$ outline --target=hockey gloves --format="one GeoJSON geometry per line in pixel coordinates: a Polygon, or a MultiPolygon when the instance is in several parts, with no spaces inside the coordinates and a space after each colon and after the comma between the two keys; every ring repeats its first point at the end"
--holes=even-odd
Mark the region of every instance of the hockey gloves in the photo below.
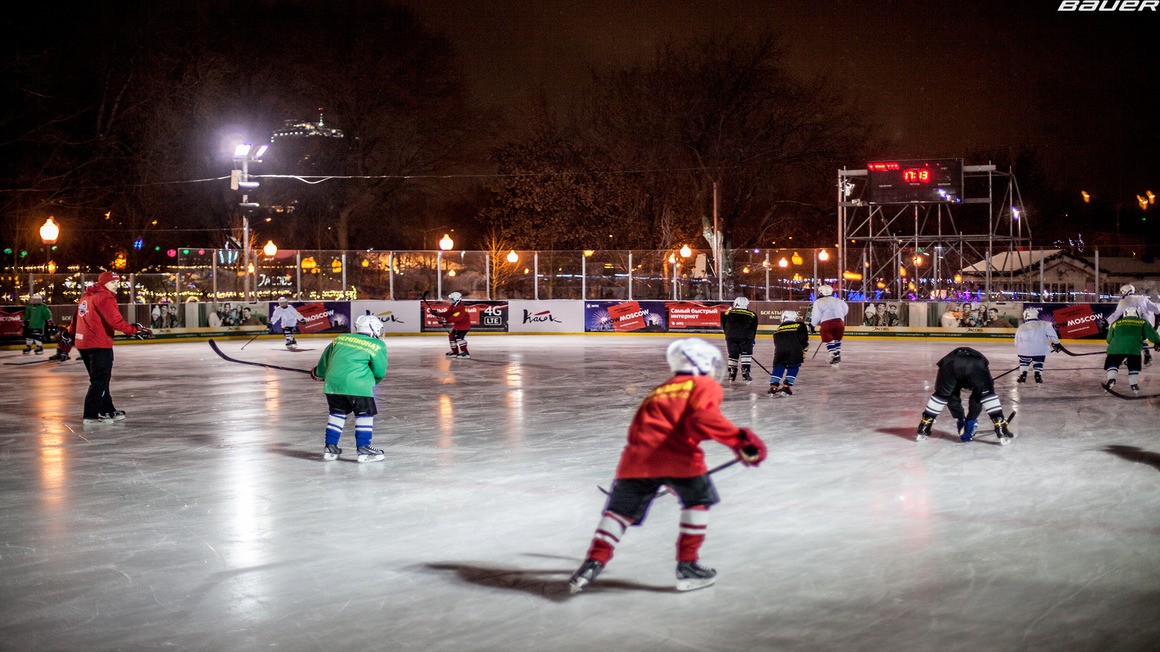
{"type": "Polygon", "coordinates": [[[323,382],[325,381],[325,378],[317,375],[317,366],[310,368],[310,376],[314,381],[323,382]]]}
{"type": "Polygon", "coordinates": [[[1061,352],[1063,349],[1061,343],[1057,342],[1052,342],[1051,347],[1053,352],[1061,352]]]}
{"type": "Polygon", "coordinates": [[[67,330],[61,329],[57,336],[58,342],[67,346],[73,346],[73,337],[69,334],[67,330]]]}
{"type": "Polygon", "coordinates": [[[134,323],[135,332],[132,337],[139,340],[151,339],[154,335],[152,330],[143,326],[141,323],[134,323]]]}
{"type": "Polygon", "coordinates": [[[754,433],[750,430],[745,428],[741,428],[738,434],[738,445],[734,450],[737,455],[744,465],[756,467],[767,458],[767,448],[763,441],[754,433]]]}

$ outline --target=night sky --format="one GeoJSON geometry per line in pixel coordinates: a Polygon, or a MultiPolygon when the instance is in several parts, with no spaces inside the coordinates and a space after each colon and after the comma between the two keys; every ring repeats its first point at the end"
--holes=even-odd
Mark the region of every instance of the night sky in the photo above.
{"type": "Polygon", "coordinates": [[[896,143],[897,151],[882,154],[900,157],[963,157],[974,164],[973,155],[1031,147],[1060,184],[1105,192],[1133,193],[1155,187],[1160,140],[1156,127],[1158,67],[1155,44],[1160,13],[1060,13],[1058,2],[896,1],[875,2],[815,1],[553,0],[523,3],[476,0],[403,0],[427,26],[446,35],[457,48],[477,99],[515,110],[537,90],[562,99],[581,84],[587,69],[648,57],[659,43],[713,33],[742,34],[767,26],[783,35],[792,68],[804,76],[826,74],[846,88],[896,143]]]}

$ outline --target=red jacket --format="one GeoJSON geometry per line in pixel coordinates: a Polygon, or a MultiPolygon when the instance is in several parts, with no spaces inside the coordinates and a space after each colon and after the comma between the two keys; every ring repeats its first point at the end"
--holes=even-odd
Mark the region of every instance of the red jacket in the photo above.
{"type": "Polygon", "coordinates": [[[719,409],[724,396],[722,386],[712,377],[681,374],[658,386],[642,403],[634,417],[628,432],[628,442],[622,454],[616,474],[617,478],[695,477],[708,472],[699,443],[712,438],[733,450],[744,444],[739,437],[741,429],[730,422],[719,409]]]}
{"type": "Polygon", "coordinates": [[[75,338],[74,347],[79,349],[112,348],[114,329],[129,335],[137,333],[137,328],[124,320],[119,311],[115,295],[104,286],[96,283],[86,289],[79,302],[76,317],[74,321],[75,338]]]}
{"type": "Polygon", "coordinates": [[[453,330],[465,331],[469,331],[471,327],[471,322],[470,315],[467,308],[462,302],[445,308],[431,308],[430,312],[434,315],[442,318],[450,325],[453,330]]]}

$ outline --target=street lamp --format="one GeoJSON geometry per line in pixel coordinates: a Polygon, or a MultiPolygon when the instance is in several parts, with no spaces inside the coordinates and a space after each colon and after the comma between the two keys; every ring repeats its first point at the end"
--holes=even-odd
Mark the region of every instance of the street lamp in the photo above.
{"type": "Polygon", "coordinates": [[[278,250],[277,246],[270,239],[263,248],[263,253],[268,257],[273,257],[277,254],[278,250]]]}
{"type": "Polygon", "coordinates": [[[445,233],[443,237],[439,241],[439,247],[441,251],[447,251],[452,249],[454,245],[454,242],[449,235],[445,233]]]}
{"type": "Polygon", "coordinates": [[[243,228],[243,267],[246,271],[243,289],[243,302],[247,302],[249,297],[252,269],[250,262],[249,222],[248,218],[250,210],[258,208],[260,204],[249,201],[248,192],[259,187],[259,182],[250,180],[248,170],[249,162],[261,162],[261,158],[270,146],[264,144],[256,147],[248,143],[235,144],[233,151],[233,159],[235,166],[240,165],[240,169],[231,170],[231,190],[242,191],[242,197],[239,206],[242,210],[243,228]]]}
{"type": "Polygon", "coordinates": [[[437,252],[437,297],[442,301],[442,257],[444,252],[449,250],[455,245],[449,234],[445,234],[438,242],[439,249],[437,252]]]}
{"type": "MultiPolygon", "coordinates": [[[[50,274],[54,273],[48,267],[52,267],[51,262],[51,246],[56,242],[60,232],[59,226],[55,223],[53,215],[49,217],[39,230],[39,234],[45,246],[46,258],[46,270],[50,274]]],[[[33,289],[30,288],[30,295],[33,289]]]]}

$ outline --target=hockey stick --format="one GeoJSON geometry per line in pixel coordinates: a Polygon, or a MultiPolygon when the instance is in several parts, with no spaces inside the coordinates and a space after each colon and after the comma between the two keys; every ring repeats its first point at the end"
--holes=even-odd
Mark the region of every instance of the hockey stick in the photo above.
{"type": "Polygon", "coordinates": [[[1059,350],[1064,353],[1070,356],[1074,357],[1078,357],[1094,355],[1105,355],[1107,351],[1100,351],[1085,353],[1075,353],[1069,350],[1060,343],[1059,346],[1059,350]]]}
{"type": "Polygon", "coordinates": [[[262,367],[279,370],[296,372],[310,375],[312,371],[302,369],[241,360],[233,358],[225,354],[218,346],[213,339],[208,340],[209,345],[214,352],[223,359],[230,362],[262,367]]]}
{"type": "Polygon", "coordinates": [[[1114,396],[1126,400],[1143,400],[1160,397],[1160,394],[1127,395],[1113,389],[1106,387],[1102,384],[1100,385],[1105,391],[1114,396]]]}
{"type": "Polygon", "coordinates": [[[993,377],[992,380],[996,380],[1017,370],[1021,368],[1018,366],[1013,368],[998,375],[993,377]]]}
{"type": "MultiPolygon", "coordinates": [[[[427,312],[431,312],[431,306],[426,298],[429,293],[429,290],[425,290],[421,298],[421,302],[425,305],[427,312]]],[[[438,317],[440,325],[443,330],[450,335],[450,329],[446,328],[446,321],[438,317]]]]}
{"type": "Polygon", "coordinates": [[[269,332],[269,327],[266,329],[258,332],[239,349],[242,350],[256,339],[262,334],[269,332]]]}
{"type": "MultiPolygon", "coordinates": [[[[739,457],[727,462],[719,465],[707,471],[706,475],[711,475],[742,461],[739,457]]],[[[673,493],[669,487],[667,487],[662,491],[655,496],[658,497],[672,493],[673,493]]],[[[598,486],[599,490],[606,495],[611,495],[610,491],[598,486]]]]}

